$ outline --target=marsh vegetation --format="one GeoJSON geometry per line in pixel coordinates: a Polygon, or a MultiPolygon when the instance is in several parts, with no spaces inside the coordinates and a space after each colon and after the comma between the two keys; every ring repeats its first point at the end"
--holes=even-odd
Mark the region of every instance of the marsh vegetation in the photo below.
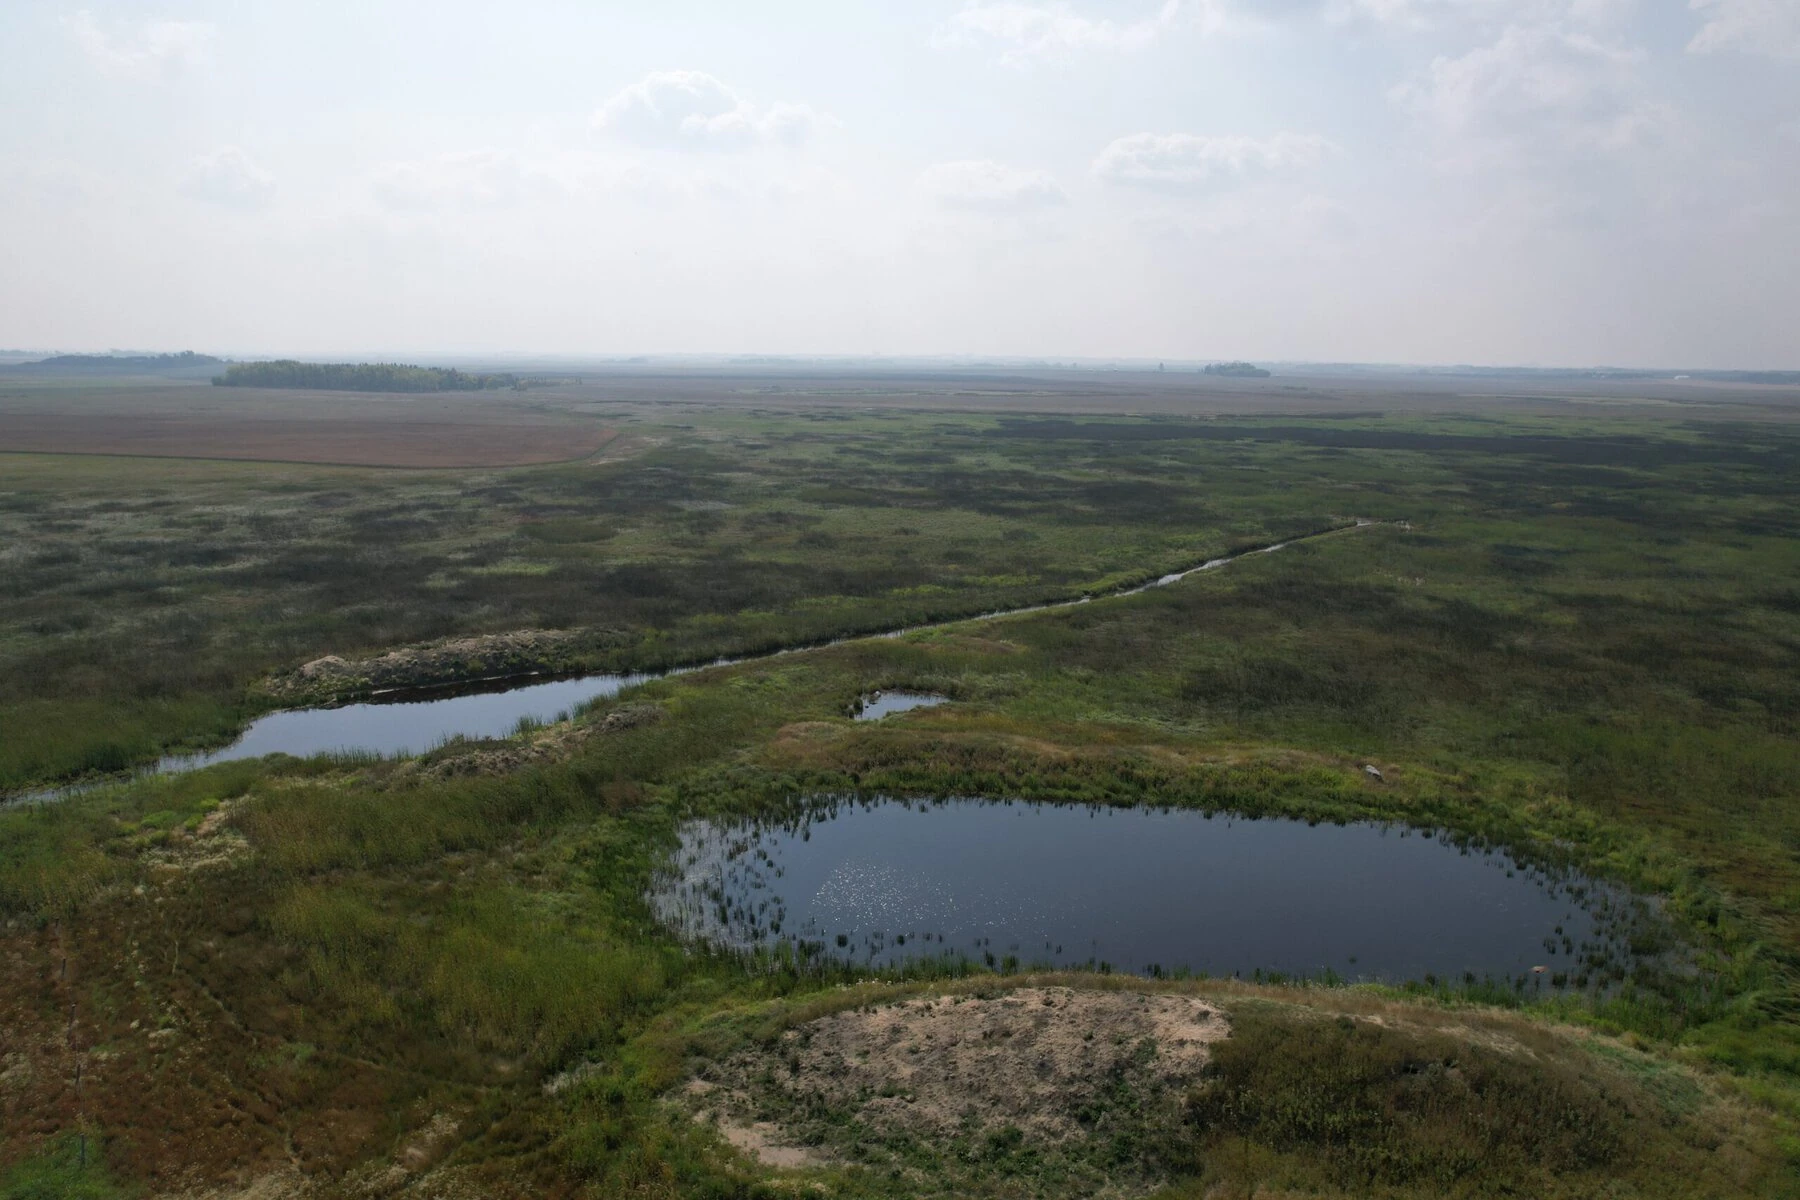
{"type": "Polygon", "coordinates": [[[1057,1150],[1023,1129],[894,1135],[866,1162],[845,1161],[860,1107],[772,1090],[745,1103],[805,1108],[823,1165],[807,1169],[835,1195],[1055,1192],[1095,1168],[1193,1193],[1258,1185],[1324,1194],[1568,1194],[1781,1196],[1795,1172],[1800,1116],[1800,529],[1792,502],[1800,433],[1778,413],[1486,406],[1212,417],[1002,413],[803,400],[636,406],[570,389],[564,399],[631,439],[627,455],[563,466],[432,472],[5,454],[0,497],[0,777],[11,790],[127,767],[180,747],[220,743],[275,698],[263,684],[306,663],[522,630],[564,631],[577,670],[644,670],[1141,583],[1233,547],[1266,544],[1351,514],[1412,521],[1292,547],[1129,597],[651,680],[555,724],[449,743],[410,759],[277,756],[107,787],[54,806],[0,811],[0,1025],[11,1037],[0,1085],[0,1156],[11,1184],[64,1170],[65,1135],[86,1129],[111,1181],[155,1191],[296,1172],[322,1185],[518,1194],[768,1195],[780,1186],[674,1099],[697,1073],[846,1007],[1034,983],[1002,962],[752,961],[681,941],[644,898],[685,820],[796,816],[818,794],[996,797],[1429,829],[1655,898],[1687,967],[1579,990],[1487,987],[1455,977],[1359,987],[1070,975],[1034,984],[1193,996],[1231,1021],[1200,1074],[1143,1109],[1135,1083],[1104,1101],[1112,1139],[1057,1150]],[[944,694],[956,703],[856,723],[850,706],[875,691],[944,694]]]}

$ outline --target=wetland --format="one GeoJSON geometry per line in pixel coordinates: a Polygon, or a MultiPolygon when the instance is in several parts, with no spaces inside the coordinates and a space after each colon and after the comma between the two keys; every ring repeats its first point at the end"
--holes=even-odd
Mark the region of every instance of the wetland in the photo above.
{"type": "Polygon", "coordinates": [[[150,458],[80,441],[0,454],[0,791],[91,783],[62,802],[0,810],[0,1190],[59,1178],[104,1194],[775,1196],[799,1187],[841,1196],[1133,1194],[1783,1196],[1800,1164],[1800,535],[1800,395],[1606,382],[1477,399],[1420,378],[1193,382],[1140,376],[720,376],[603,373],[538,392],[399,402],[259,393],[221,404],[214,387],[0,387],[0,415],[62,413],[70,430],[125,412],[166,422],[150,458]],[[598,452],[577,462],[246,463],[362,411],[402,448],[410,414],[473,445],[509,421],[598,452]],[[685,838],[689,891],[667,897],[685,838]],[[1323,538],[1348,513],[1381,523],[1323,538]]]}
{"type": "MultiPolygon", "coordinates": [[[[524,729],[566,721],[582,707],[648,681],[687,672],[804,652],[835,642],[774,648],[755,654],[652,672],[586,675],[565,679],[476,678],[462,685],[386,688],[368,701],[277,710],[256,719],[229,743],[215,750],[165,756],[149,769],[150,773],[173,773],[273,754],[305,758],[322,755],[396,757],[418,755],[452,741],[501,739],[524,729]]],[[[1355,520],[1272,545],[1252,547],[1098,597],[1090,595],[945,619],[943,626],[1036,613],[1108,598],[1122,598],[1178,583],[1197,573],[1217,570],[1244,556],[1274,553],[1294,543],[1369,528],[1376,522],[1355,520]]],[[[889,690],[857,699],[855,719],[868,720],[945,702],[945,696],[889,690]]],[[[67,796],[68,787],[26,792],[18,799],[28,802],[67,796]]],[[[897,637],[934,628],[924,624],[879,631],[867,636],[897,637]]],[[[333,668],[355,668],[333,657],[333,668]]]]}

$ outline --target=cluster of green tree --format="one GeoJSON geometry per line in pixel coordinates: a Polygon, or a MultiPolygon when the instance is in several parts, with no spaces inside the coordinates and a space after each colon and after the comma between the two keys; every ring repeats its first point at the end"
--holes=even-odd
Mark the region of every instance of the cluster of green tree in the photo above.
{"type": "Polygon", "coordinates": [[[191,351],[144,355],[81,355],[77,354],[53,356],[28,364],[35,367],[68,368],[161,368],[217,365],[222,362],[220,358],[191,351]]]}
{"type": "Polygon", "coordinates": [[[1251,363],[1242,361],[1215,363],[1203,368],[1202,374],[1219,376],[1260,378],[1270,376],[1270,372],[1251,363]]]}
{"type": "Polygon", "coordinates": [[[479,391],[521,386],[520,378],[512,374],[465,373],[458,370],[391,363],[307,363],[291,360],[231,364],[223,375],[213,377],[214,385],[225,386],[380,392],[405,392],[479,391]]]}

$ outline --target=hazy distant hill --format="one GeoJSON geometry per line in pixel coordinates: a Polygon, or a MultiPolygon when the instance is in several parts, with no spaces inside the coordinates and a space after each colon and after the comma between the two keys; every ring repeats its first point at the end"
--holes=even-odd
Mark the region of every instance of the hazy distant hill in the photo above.
{"type": "Polygon", "coordinates": [[[113,372],[140,373],[144,371],[163,371],[215,366],[223,362],[221,358],[189,351],[174,353],[142,355],[101,355],[79,354],[58,355],[38,360],[15,364],[15,368],[33,372],[113,372]]]}
{"type": "Polygon", "coordinates": [[[221,386],[405,393],[490,390],[519,386],[522,381],[513,374],[471,374],[456,370],[389,363],[335,364],[306,363],[290,360],[233,364],[221,375],[213,377],[213,384],[221,386]]]}

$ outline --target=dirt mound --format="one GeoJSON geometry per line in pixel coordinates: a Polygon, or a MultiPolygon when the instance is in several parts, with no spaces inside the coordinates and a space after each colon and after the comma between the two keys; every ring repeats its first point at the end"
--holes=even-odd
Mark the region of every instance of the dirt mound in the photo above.
{"type": "Polygon", "coordinates": [[[1130,1149],[1153,1145],[1155,1127],[1178,1118],[1181,1094],[1200,1076],[1212,1044],[1229,1035],[1228,1023],[1217,1007],[1187,995],[1028,987],[999,993],[925,996],[831,1015],[785,1031],[772,1043],[728,1056],[700,1070],[683,1093],[686,1106],[741,1149],[773,1167],[841,1160],[893,1168],[921,1149],[942,1162],[978,1162],[994,1170],[1015,1156],[1037,1171],[1049,1161],[1077,1194],[1127,1194],[1149,1185],[1150,1163],[1130,1149]]]}
{"type": "Polygon", "coordinates": [[[453,741],[401,766],[401,772],[436,779],[509,773],[529,764],[567,759],[583,743],[593,737],[622,732],[654,724],[665,718],[665,710],[655,704],[632,704],[615,710],[595,721],[557,724],[526,737],[506,740],[453,741]]]}
{"type": "Polygon", "coordinates": [[[319,703],[388,691],[525,675],[564,673],[581,669],[587,656],[618,637],[609,630],[522,630],[499,634],[463,637],[394,650],[373,658],[349,659],[330,654],[268,679],[263,685],[266,692],[285,703],[319,703]]]}

